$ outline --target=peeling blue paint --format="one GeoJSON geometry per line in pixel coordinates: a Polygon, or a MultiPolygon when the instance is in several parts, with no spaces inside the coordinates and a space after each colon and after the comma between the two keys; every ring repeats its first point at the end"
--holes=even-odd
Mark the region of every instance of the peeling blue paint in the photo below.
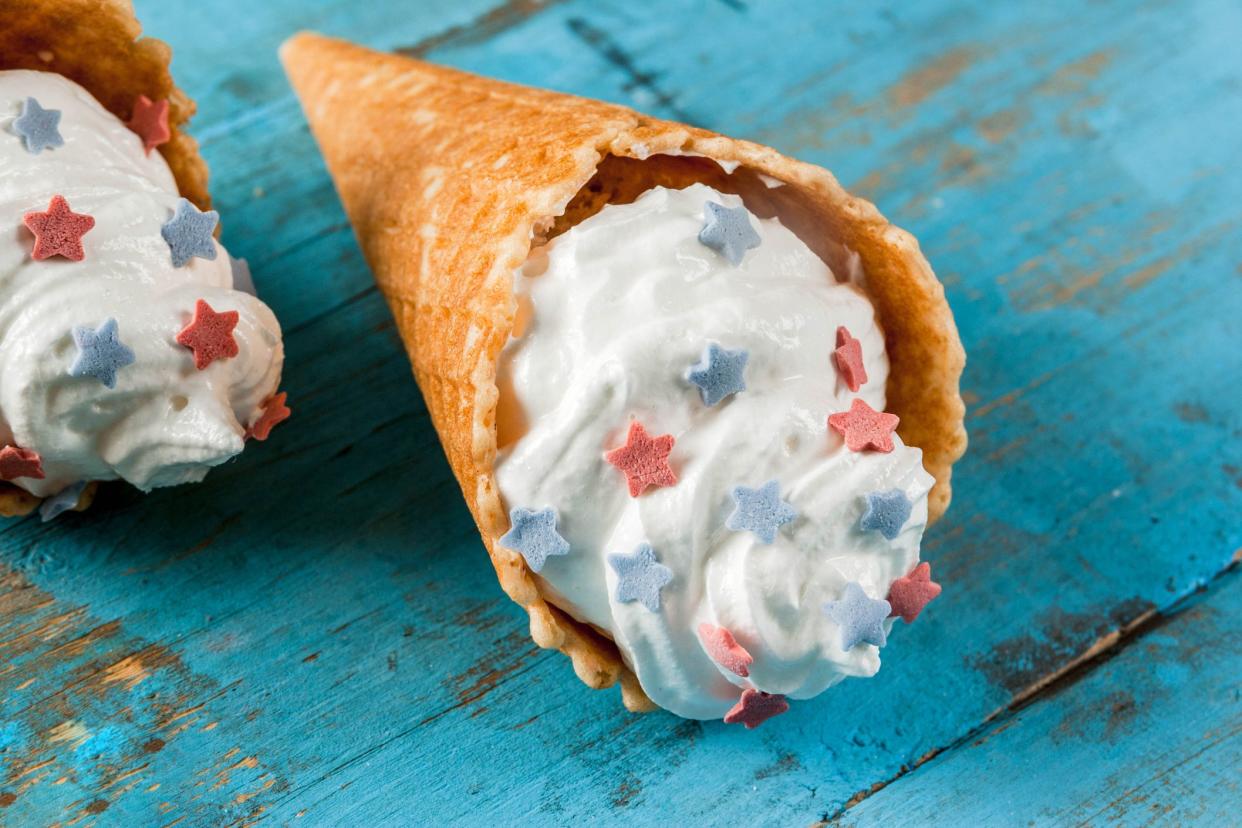
{"type": "Polygon", "coordinates": [[[95,731],[76,748],[76,752],[87,759],[97,759],[110,760],[118,758],[126,748],[126,739],[121,729],[111,725],[106,725],[95,731]]]}
{"type": "Polygon", "coordinates": [[[16,721],[9,721],[7,722],[0,722],[0,753],[20,750],[22,745],[26,742],[21,726],[16,721]]]}

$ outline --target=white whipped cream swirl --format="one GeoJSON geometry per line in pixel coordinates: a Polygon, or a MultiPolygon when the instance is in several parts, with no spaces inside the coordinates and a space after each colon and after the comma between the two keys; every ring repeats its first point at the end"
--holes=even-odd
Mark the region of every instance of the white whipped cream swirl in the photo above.
{"type": "Polygon", "coordinates": [[[123,479],[144,490],[201,479],[210,468],[241,452],[246,428],[258,418],[263,404],[277,389],[284,359],[280,328],[272,312],[256,298],[234,290],[229,257],[219,244],[215,260],[196,259],[176,268],[159,228],[172,217],[180,196],[174,178],[159,151],[144,153],[142,140],[77,84],[57,74],[20,70],[0,72],[0,218],[7,228],[0,235],[0,445],[13,444],[41,455],[45,479],[24,477],[11,481],[37,495],[50,495],[80,481],[123,479]],[[36,261],[31,256],[32,236],[22,225],[23,213],[45,210],[54,194],[64,195],[73,211],[94,216],[95,225],[83,238],[85,260],[76,262],[57,257],[36,261]],[[174,341],[201,297],[219,312],[239,310],[241,319],[234,332],[240,354],[197,371],[190,351],[174,341]],[[76,327],[96,329],[109,318],[117,319],[120,341],[135,352],[135,363],[119,368],[113,390],[93,377],[68,374],[77,352],[71,331],[76,327]],[[31,154],[11,126],[29,96],[44,108],[59,110],[63,145],[31,154]]]}
{"type": "Polygon", "coordinates": [[[720,718],[748,687],[797,699],[810,698],[847,676],[869,676],[879,668],[878,648],[869,644],[842,651],[840,628],[821,611],[854,580],[874,599],[917,564],[932,478],[921,467],[921,452],[896,440],[892,453],[850,452],[825,420],[858,397],[883,411],[888,362],[873,308],[858,287],[837,281],[827,266],[777,220],[750,218],[762,241],[737,267],[698,241],[707,201],[735,208],[741,199],[698,184],[682,190],[652,189],[630,205],[612,205],[533,252],[515,280],[519,324],[500,361],[500,444],[497,479],[507,507],[555,508],[570,552],[547,560],[539,576],[555,604],[612,635],[652,701],[685,718],[720,718]],[[652,434],[676,437],[671,459],[679,482],[630,498],[621,471],[604,461],[604,452],[623,443],[632,417],[652,434]],[[768,546],[748,531],[726,529],[734,486],[758,487],[773,478],[798,514],[768,546]],[[646,541],[673,574],[654,613],[638,601],[619,602],[609,554],[629,554],[646,541]],[[709,408],[685,376],[709,342],[749,352],[744,391],[709,408]],[[913,503],[913,512],[893,541],[858,526],[868,492],[902,489],[913,503]],[[697,636],[701,623],[727,628],[754,659],[744,679],[713,661],[697,636]],[[839,378],[832,360],[838,325],[860,339],[869,381],[855,394],[839,378]]]}

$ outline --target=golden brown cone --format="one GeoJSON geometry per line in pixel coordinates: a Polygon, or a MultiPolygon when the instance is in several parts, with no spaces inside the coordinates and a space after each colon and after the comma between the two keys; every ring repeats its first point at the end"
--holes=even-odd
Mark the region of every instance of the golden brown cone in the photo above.
{"type": "Polygon", "coordinates": [[[494,543],[509,525],[492,473],[496,454],[497,358],[513,326],[512,276],[533,245],[614,202],[628,202],[656,183],[681,188],[697,180],[741,195],[753,213],[779,218],[839,273],[845,273],[843,244],[860,255],[891,359],[887,409],[901,416],[901,438],[924,450],[924,465],[937,481],[928,501],[932,520],[949,504],[951,465],[965,451],[964,408],[957,389],[965,358],[942,288],[910,235],[890,225],[870,203],[847,194],[828,171],[784,157],[770,148],[645,116],[623,107],[492,80],[415,60],[376,52],[306,32],[283,44],[281,55],[377,282],[392,308],[437,432],[506,592],[529,612],[535,643],[570,655],[579,678],[594,688],[620,681],[626,707],[649,710],[652,705],[608,638],[547,603],[521,556],[494,543]]]}
{"type": "MultiPolygon", "coordinates": [[[[134,101],[140,93],[153,100],[169,99],[170,140],[159,148],[175,177],[181,194],[204,210],[211,206],[207,188],[207,167],[198,152],[197,143],[181,129],[195,111],[194,102],[175,86],[169,68],[171,50],[163,41],[143,37],[130,0],[6,0],[0,4],[0,70],[27,69],[59,73],[79,83],[113,114],[128,121],[134,101]]],[[[36,508],[40,500],[22,490],[0,483],[0,516],[24,515],[36,508]]],[[[84,493],[78,508],[85,509],[91,499],[84,493]]]]}

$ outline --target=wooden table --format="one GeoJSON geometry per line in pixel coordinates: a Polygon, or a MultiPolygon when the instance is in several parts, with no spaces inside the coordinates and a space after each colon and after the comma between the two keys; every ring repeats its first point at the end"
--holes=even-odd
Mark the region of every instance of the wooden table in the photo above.
{"type": "Polygon", "coordinates": [[[0,823],[13,826],[552,824],[811,825],[1237,824],[1242,806],[1242,584],[1236,567],[1242,524],[1242,7],[1235,0],[867,3],[817,0],[708,0],[662,4],[615,0],[450,0],[360,3],[355,0],[137,0],[148,31],[174,45],[178,80],[200,103],[196,122],[231,252],[250,259],[262,294],[285,324],[292,421],[199,486],[143,495],[112,485],[87,515],[5,522],[0,530],[0,823]],[[965,380],[972,448],[956,474],[954,507],[924,544],[946,593],[913,627],[897,629],[876,679],[849,682],[757,730],[624,712],[617,693],[586,691],[563,657],[532,645],[522,611],[503,597],[436,442],[386,308],[376,292],[274,52],[283,37],[308,27],[488,74],[617,101],[763,143],[825,166],[917,235],[947,286],[970,358],[965,380]]]}

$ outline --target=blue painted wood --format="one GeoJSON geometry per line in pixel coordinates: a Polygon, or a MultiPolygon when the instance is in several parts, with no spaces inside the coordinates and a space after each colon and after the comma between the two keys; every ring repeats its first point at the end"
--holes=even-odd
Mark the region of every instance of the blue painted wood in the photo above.
{"type": "Polygon", "coordinates": [[[894,813],[910,824],[934,824],[948,813],[961,825],[1236,825],[1242,803],[1242,713],[1242,572],[1234,570],[1203,594],[1194,596],[1095,670],[1055,688],[1040,703],[997,722],[997,726],[862,802],[838,822],[844,828],[892,825],[894,813]]]}
{"type": "MultiPolygon", "coordinates": [[[[1056,702],[1037,691],[1050,676],[1213,577],[1242,543],[1242,399],[1231,391],[1241,373],[1242,177],[1233,162],[1242,146],[1242,62],[1232,44],[1242,12],[1224,0],[1019,4],[958,0],[886,5],[788,0],[687,3],[672,9],[616,0],[356,4],[339,0],[173,4],[138,0],[148,30],[174,44],[178,79],[201,103],[197,120],[230,250],[252,260],[258,284],[286,326],[292,422],[196,487],[141,496],[111,487],[91,512],[47,526],[29,520],[0,527],[0,820],[17,824],[407,824],[411,822],[727,821],[809,824],[987,725],[1017,699],[1033,699],[1027,717],[1056,702]],[[440,453],[398,342],[274,57],[275,44],[303,25],[507,78],[620,101],[766,143],[829,167],[918,235],[946,283],[969,351],[972,450],[958,472],[954,507],[925,543],[946,593],[915,626],[897,631],[878,678],[849,683],[754,732],[621,711],[616,694],[585,691],[562,658],[530,644],[523,615],[501,595],[440,453]]],[[[936,763],[885,789],[893,796],[936,763]]]]}

